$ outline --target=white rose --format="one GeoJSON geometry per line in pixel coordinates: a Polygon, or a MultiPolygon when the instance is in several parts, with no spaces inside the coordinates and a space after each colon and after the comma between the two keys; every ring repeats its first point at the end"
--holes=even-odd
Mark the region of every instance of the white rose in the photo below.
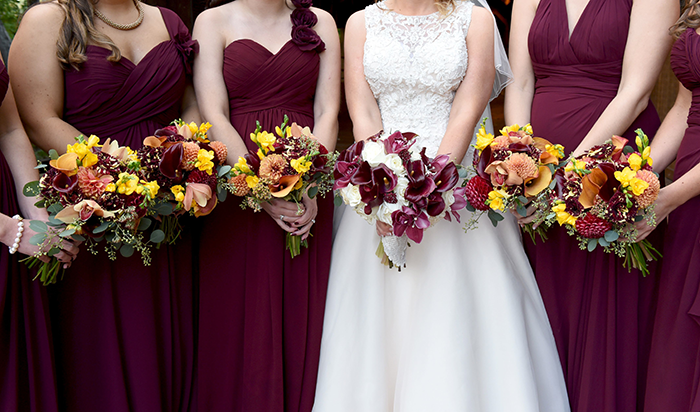
{"type": "Polygon", "coordinates": [[[420,160],[421,158],[420,151],[423,149],[414,144],[410,149],[411,159],[413,161],[420,160]]]}
{"type": "Polygon", "coordinates": [[[392,218],[391,216],[393,212],[401,209],[401,205],[397,203],[396,204],[384,203],[379,207],[377,214],[377,219],[392,226],[392,218]]]}
{"type": "Polygon", "coordinates": [[[394,191],[399,199],[404,199],[406,190],[409,184],[409,182],[408,178],[404,177],[399,177],[397,180],[397,184],[394,190],[394,191]]]}
{"type": "Polygon", "coordinates": [[[406,172],[403,163],[400,157],[396,154],[393,153],[386,156],[385,164],[386,164],[388,168],[398,176],[406,175],[406,172]]]}
{"type": "Polygon", "coordinates": [[[361,205],[354,209],[361,216],[370,224],[375,224],[376,219],[377,217],[377,213],[379,208],[377,207],[372,208],[371,214],[369,215],[365,214],[364,211],[364,205],[361,205]]]}
{"type": "Polygon", "coordinates": [[[444,192],[442,196],[446,204],[446,209],[450,209],[449,208],[455,201],[455,199],[453,190],[449,190],[449,191],[444,192]]]}
{"type": "Polygon", "coordinates": [[[358,187],[353,185],[348,185],[347,187],[343,188],[340,192],[343,199],[346,204],[354,208],[358,206],[362,203],[361,198],[360,192],[358,187]]]}
{"type": "Polygon", "coordinates": [[[370,141],[366,141],[362,153],[362,159],[370,164],[370,166],[375,167],[380,164],[385,163],[387,155],[384,150],[384,146],[382,143],[370,141]]]}

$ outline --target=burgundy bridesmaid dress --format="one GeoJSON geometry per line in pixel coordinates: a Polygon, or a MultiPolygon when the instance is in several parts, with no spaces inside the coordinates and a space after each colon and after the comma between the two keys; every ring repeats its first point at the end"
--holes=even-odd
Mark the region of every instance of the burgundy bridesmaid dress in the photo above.
{"type": "MultiPolygon", "coordinates": [[[[101,245],[96,256],[83,249],[63,279],[50,288],[51,313],[54,330],[60,406],[62,410],[91,412],[156,411],[184,411],[192,409],[194,386],[195,327],[194,320],[195,278],[192,257],[192,241],[186,232],[176,246],[152,249],[152,266],[145,267],[138,253],[129,258],[120,257],[115,261],[109,260],[101,245]]],[[[96,46],[87,46],[87,60],[78,71],[65,71],[65,98],[63,119],[85,134],[96,134],[103,140],[109,137],[135,150],[141,146],[143,139],[178,117],[192,57],[198,48],[179,17],[170,10],[160,9],[171,39],[158,44],[137,65],[123,57],[116,64],[106,60],[112,51],[96,46]]]]}
{"type": "MultiPolygon", "coordinates": [[[[204,221],[199,255],[200,273],[198,372],[199,410],[234,412],[311,412],[315,392],[324,309],[330,263],[332,227],[332,195],[318,199],[318,214],[309,239],[309,247],[292,260],[285,246],[285,233],[265,211],[257,213],[239,208],[240,198],[231,197],[204,221]]],[[[287,114],[292,122],[312,128],[314,124],[313,104],[320,63],[319,53],[290,39],[275,55],[254,40],[242,39],[229,44],[224,51],[223,73],[229,96],[231,123],[252,150],[257,148],[249,138],[257,119],[265,130],[273,132],[287,114]]]]}
{"type": "MultiPolygon", "coordinates": [[[[620,259],[599,249],[591,253],[579,249],[575,239],[556,225],[548,232],[549,240],[543,244],[538,238],[536,245],[525,235],[525,245],[548,313],[562,363],[573,412],[628,412],[637,411],[642,401],[655,303],[655,276],[643,277],[636,269],[629,273],[623,267],[620,259]]],[[[570,38],[565,0],[541,0],[529,33],[528,44],[536,80],[531,119],[534,133],[555,143],[563,144],[568,151],[573,151],[583,139],[616,94],[620,83],[623,57],[628,33],[632,0],[590,0],[570,38]]],[[[623,135],[634,143],[634,129],[641,128],[651,137],[659,127],[659,118],[651,103],[623,135]]],[[[658,247],[658,238],[651,241],[658,247]]],[[[649,270],[654,273],[655,264],[649,270]]]]}
{"type": "MultiPolygon", "coordinates": [[[[19,254],[10,255],[7,247],[0,244],[0,412],[50,412],[58,410],[57,395],[51,332],[46,291],[41,283],[32,281],[33,275],[20,260],[23,256],[19,254]]],[[[10,216],[21,213],[16,196],[16,190],[11,172],[3,154],[0,151],[0,213],[10,216]]],[[[2,102],[8,87],[8,76],[4,65],[0,61],[0,102],[2,102]]]]}
{"type": "MultiPolygon", "coordinates": [[[[665,255],[661,265],[658,308],[654,328],[646,394],[645,412],[700,412],[700,213],[700,195],[688,201],[671,213],[665,239],[665,255]]],[[[688,28],[676,42],[671,52],[671,66],[676,75],[686,88],[692,91],[692,102],[688,117],[688,126],[678,152],[675,170],[676,180],[700,163],[700,37],[693,28],[688,28]]]]}

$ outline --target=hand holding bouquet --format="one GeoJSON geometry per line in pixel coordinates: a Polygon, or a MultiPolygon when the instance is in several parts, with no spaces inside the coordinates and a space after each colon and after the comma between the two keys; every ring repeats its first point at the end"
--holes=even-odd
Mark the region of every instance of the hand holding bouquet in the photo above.
{"type": "Polygon", "coordinates": [[[614,253],[624,259],[624,266],[629,270],[637,267],[644,275],[648,274],[647,260],[656,260],[661,254],[646,240],[635,244],[636,231],[632,223],[645,218],[651,226],[655,225],[655,215],[653,211],[653,204],[658,196],[660,185],[658,177],[651,169],[652,161],[650,154],[649,139],[641,130],[637,130],[636,141],[638,152],[626,145],[627,140],[617,136],[602,145],[593,147],[583,154],[571,160],[564,170],[558,172],[556,176],[558,196],[552,201],[552,208],[560,225],[565,226],[569,234],[579,239],[581,249],[593,250],[600,245],[607,253],[614,253]]]}
{"type": "Polygon", "coordinates": [[[425,147],[419,152],[413,148],[416,134],[396,132],[392,134],[380,133],[364,141],[356,142],[341,154],[336,165],[334,188],[345,203],[372,225],[378,220],[392,226],[393,236],[383,236],[376,253],[386,265],[400,267],[405,266],[405,254],[409,239],[417,243],[421,242],[424,230],[443,218],[451,222],[451,215],[459,222],[458,211],[466,206],[465,189],[457,186],[459,178],[459,172],[454,162],[449,161],[449,155],[441,155],[430,159],[425,153],[425,147]]]}
{"type": "MultiPolygon", "coordinates": [[[[555,184],[553,176],[564,156],[564,148],[560,145],[555,145],[544,139],[534,136],[530,124],[522,127],[516,124],[502,129],[499,137],[486,132],[483,125],[478,133],[474,161],[475,175],[465,185],[467,198],[469,202],[468,209],[486,212],[494,226],[504,218],[497,212],[514,211],[525,218],[528,207],[534,208],[532,223],[527,224],[523,229],[533,237],[538,232],[542,238],[546,238],[544,233],[554,221],[554,215],[549,209],[549,200],[552,195],[555,184]]],[[[473,227],[481,214],[477,218],[467,223],[466,229],[473,227]]]]}
{"type": "MultiPolygon", "coordinates": [[[[308,127],[301,127],[295,123],[288,125],[289,118],[285,115],[283,124],[275,129],[275,135],[263,130],[259,123],[250,138],[258,147],[257,152],[251,151],[242,156],[230,172],[232,176],[227,186],[234,195],[243,197],[242,208],[251,208],[257,212],[262,210],[262,204],[273,199],[280,199],[296,203],[299,215],[304,212],[302,205],[304,194],[312,199],[319,195],[324,195],[332,189],[332,180],[331,175],[337,155],[329,152],[312,134],[308,127]]],[[[302,246],[308,247],[308,242],[288,232],[286,236],[286,245],[293,259],[300,254],[302,246]]]]}

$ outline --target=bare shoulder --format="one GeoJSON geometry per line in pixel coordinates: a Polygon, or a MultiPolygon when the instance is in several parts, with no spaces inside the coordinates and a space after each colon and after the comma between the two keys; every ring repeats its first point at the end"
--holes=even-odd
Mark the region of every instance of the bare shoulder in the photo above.
{"type": "Polygon", "coordinates": [[[323,36],[336,35],[337,37],[337,27],[334,19],[331,14],[324,10],[315,8],[315,7],[311,9],[318,18],[318,22],[314,28],[317,32],[323,36]]]}
{"type": "Polygon", "coordinates": [[[54,1],[50,2],[37,4],[29,8],[22,18],[21,25],[28,26],[34,28],[44,28],[48,27],[53,28],[57,28],[61,26],[65,18],[65,13],[62,7],[54,1]]]}
{"type": "Polygon", "coordinates": [[[350,32],[358,34],[365,31],[365,10],[361,10],[352,14],[348,20],[346,24],[346,33],[350,32]]]}
{"type": "Polygon", "coordinates": [[[481,26],[487,23],[492,23],[493,18],[491,13],[486,8],[476,5],[472,9],[472,23],[474,23],[481,26]]]}

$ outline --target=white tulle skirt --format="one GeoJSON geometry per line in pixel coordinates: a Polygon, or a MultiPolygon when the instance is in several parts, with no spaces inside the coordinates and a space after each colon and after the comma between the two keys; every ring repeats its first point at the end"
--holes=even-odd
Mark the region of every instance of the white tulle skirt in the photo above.
{"type": "MultiPolygon", "coordinates": [[[[459,223],[443,221],[426,231],[422,244],[414,244],[407,250],[407,267],[400,272],[382,265],[374,253],[380,240],[373,227],[349,209],[342,214],[334,243],[314,412],[449,412],[456,411],[493,412],[569,412],[564,380],[551,329],[514,220],[509,217],[496,228],[484,217],[477,228],[465,234],[459,223]]],[[[462,211],[463,221],[471,217],[469,212],[462,211]]]]}

